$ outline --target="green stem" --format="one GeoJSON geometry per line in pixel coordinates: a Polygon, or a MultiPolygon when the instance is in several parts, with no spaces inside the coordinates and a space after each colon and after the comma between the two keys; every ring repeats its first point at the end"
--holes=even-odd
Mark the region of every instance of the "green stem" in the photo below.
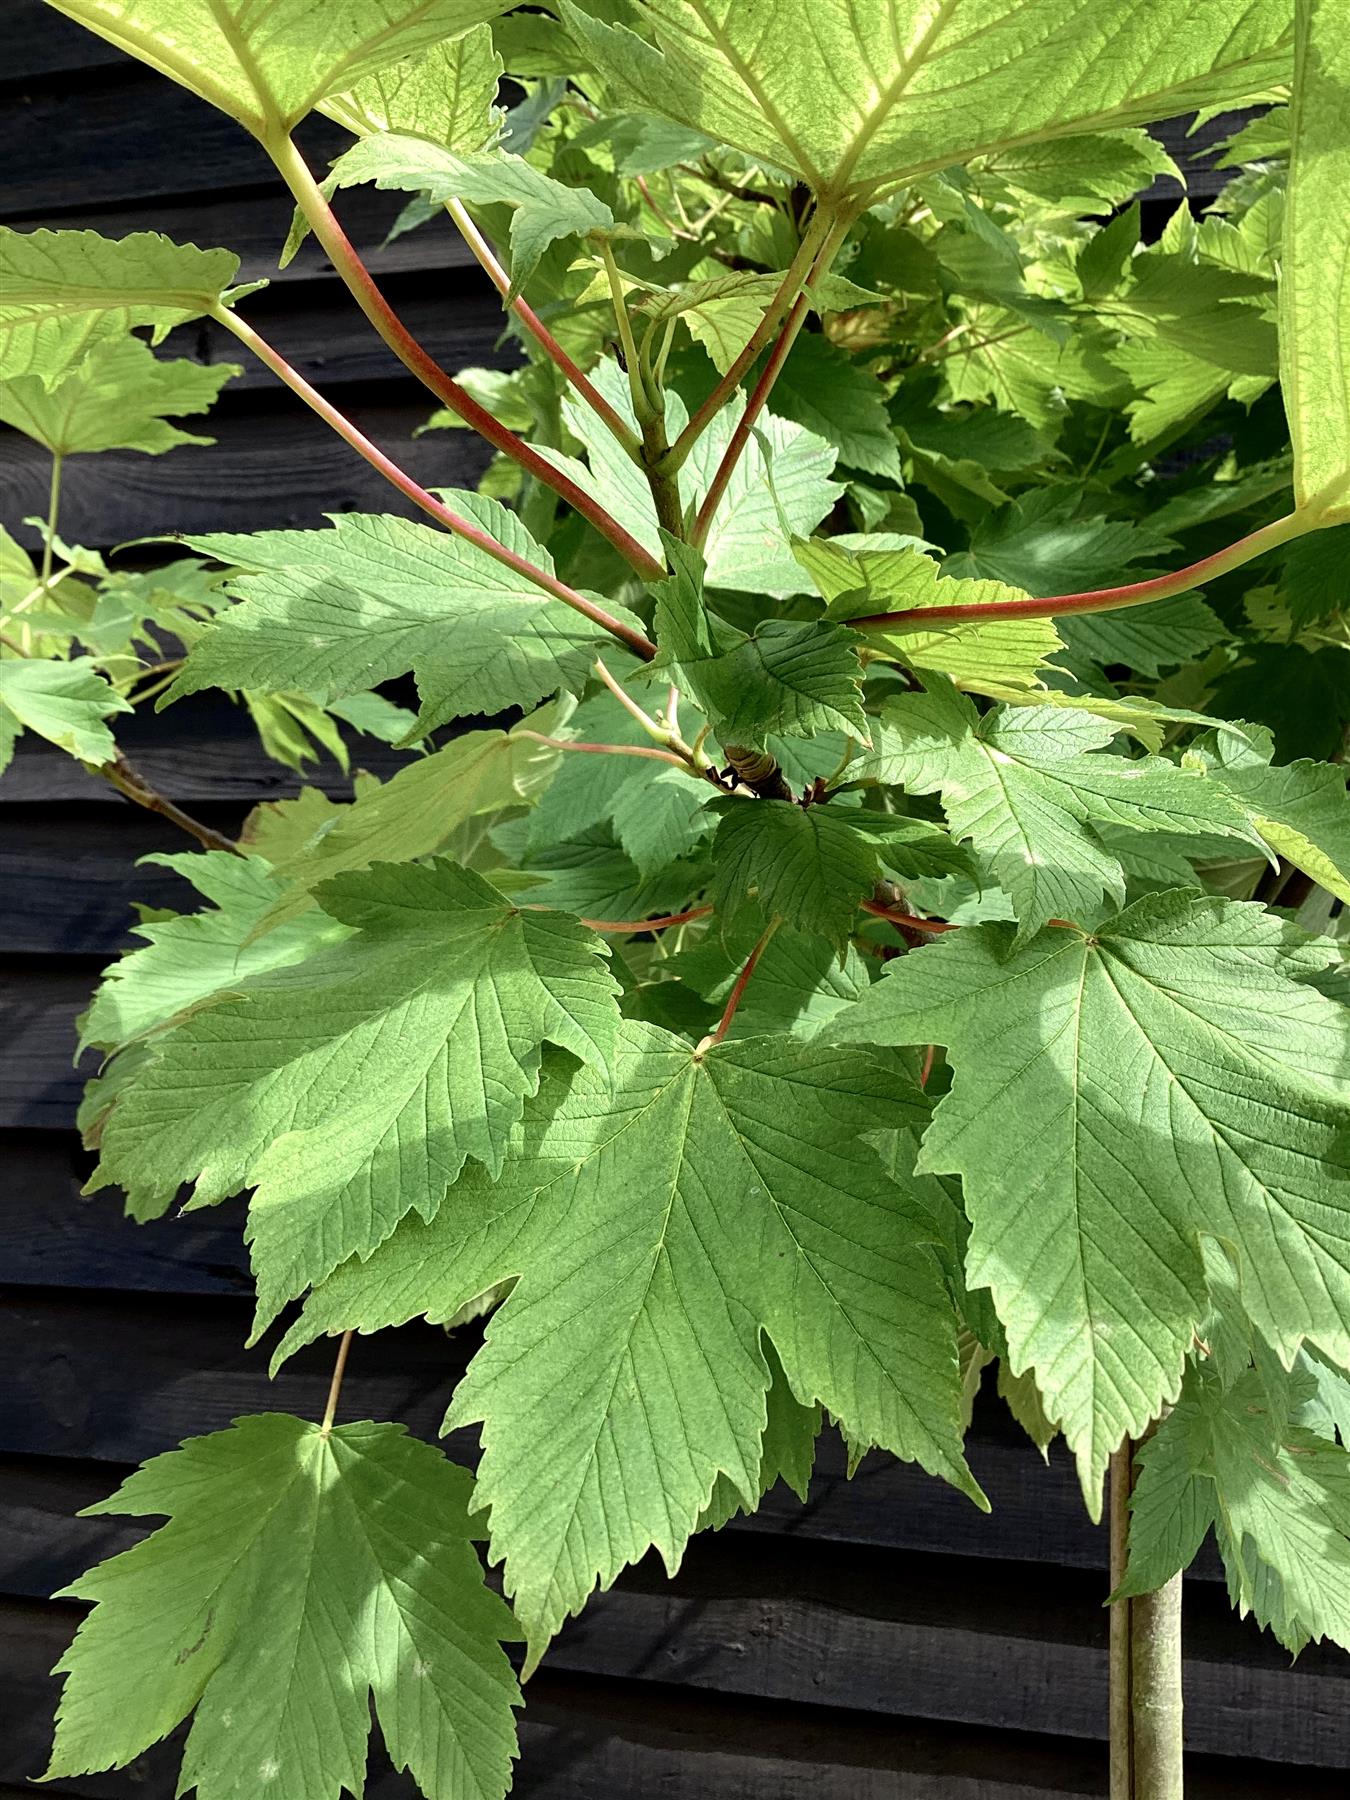
{"type": "Polygon", "coordinates": [[[45,590],[51,581],[54,552],[54,538],[57,527],[61,490],[63,459],[61,452],[54,452],[49,487],[49,500],[39,585],[45,590]]]}
{"type": "Polygon", "coordinates": [[[744,376],[773,337],[797,299],[812,267],[818,250],[832,228],[832,216],[817,208],[773,299],[747,343],[672,445],[665,459],[665,472],[673,472],[679,469],[706,428],[726,404],[744,376]]]}
{"type": "Polygon", "coordinates": [[[641,447],[636,458],[646,477],[659,524],[674,537],[683,538],[684,525],[677,475],[663,466],[669,448],[664,423],[664,398],[658,387],[649,384],[647,365],[637,345],[625,297],[621,274],[607,240],[601,247],[634,410],[641,433],[641,447]]]}
{"type": "Polygon", "coordinates": [[[1267,552],[1318,528],[1319,517],[1298,510],[1245,536],[1233,544],[1178,571],[1128,585],[1055,596],[987,604],[957,603],[860,616],[844,622],[859,630],[925,629],[948,622],[982,622],[1005,618],[1035,619],[1122,609],[1181,594],[1217,578],[1267,552]]]}
{"type": "MultiPolygon", "coordinates": [[[[1109,1667],[1110,1767],[1110,1800],[1183,1800],[1182,1578],[1179,1574],[1152,1593],[1116,1600],[1111,1607],[1109,1667]]],[[[1136,1475],[1136,1444],[1128,1439],[1112,1457],[1110,1473],[1110,1515],[1111,1585],[1116,1590],[1124,1580],[1128,1547],[1129,1500],[1136,1475]]]]}
{"type": "Polygon", "coordinates": [[[632,456],[638,456],[638,440],[627,424],[583,372],[521,295],[511,296],[511,284],[505,269],[461,202],[452,199],[446,202],[446,209],[473,254],[498,291],[508,309],[560,370],[580,396],[632,456]]]}
{"type": "Polygon", "coordinates": [[[333,1428],[347,1362],[354,1333],[350,1328],[343,1333],[340,1340],[320,1431],[322,1436],[328,1438],[333,1428]]]}
{"type": "Polygon", "coordinates": [[[221,306],[212,314],[364,459],[435,522],[598,625],[647,662],[656,657],[656,646],[650,640],[547,572],[501,544],[479,526],[452,511],[421,486],[306,381],[273,347],[233,312],[221,306]]]}
{"type": "Polygon", "coordinates": [[[592,496],[496,419],[443,370],[408,331],[383,296],[339,222],[295,144],[289,137],[268,146],[272,158],[337,273],[386,345],[437,398],[481,436],[545,486],[550,487],[594,527],[644,579],[659,579],[665,570],[592,496]]]}

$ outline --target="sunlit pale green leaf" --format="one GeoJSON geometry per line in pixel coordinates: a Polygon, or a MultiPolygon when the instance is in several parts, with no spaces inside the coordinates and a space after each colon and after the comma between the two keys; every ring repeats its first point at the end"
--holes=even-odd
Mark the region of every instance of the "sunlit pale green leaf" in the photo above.
{"type": "Polygon", "coordinates": [[[48,0],[56,9],[186,87],[260,135],[290,128],[328,95],[344,94],[375,70],[426,49],[506,10],[506,0],[179,0],[48,0]]]}
{"type": "Polygon", "coordinates": [[[499,1800],[509,1787],[519,1690],[500,1643],[516,1636],[509,1610],[484,1586],[471,1528],[472,1478],[398,1425],[365,1422],[328,1429],[283,1414],[262,1414],[152,1459],[89,1513],[169,1518],[141,1543],[84,1574],[64,1593],[95,1604],[57,1668],[66,1677],[48,1779],[123,1767],[191,1716],[179,1779],[205,1800],[238,1800],[272,1789],[295,1800],[334,1800],[363,1790],[372,1701],[388,1754],[433,1800],[499,1800]]]}
{"type": "Polygon", "coordinates": [[[0,226],[0,377],[32,376],[51,386],[82,359],[92,345],[138,326],[151,326],[157,343],[172,326],[203,316],[217,306],[238,269],[238,259],[230,250],[204,250],[176,243],[154,232],[139,232],[114,241],[89,230],[20,232],[0,226]]]}
{"type": "Polygon", "coordinates": [[[84,656],[61,662],[7,656],[0,664],[0,720],[7,715],[10,728],[29,729],[84,762],[99,765],[109,762],[117,751],[107,718],[132,710],[128,703],[111,687],[92,659],[84,656]]]}
{"type": "Polygon", "coordinates": [[[611,1078],[591,1070],[547,1076],[495,1185],[472,1176],[454,1188],[431,1227],[406,1226],[367,1262],[351,1261],[315,1294],[291,1342],[346,1325],[368,1329],[423,1313],[440,1320],[501,1278],[520,1277],[455,1397],[448,1423],[484,1425],[479,1495],[491,1508],[491,1543],[536,1658],[563,1620],[653,1545],[673,1568],[721,1477],[750,1504],[757,1498],[769,1378],[760,1332],[771,1338],[797,1403],[819,1402],[854,1431],[979,1496],[961,1458],[955,1319],[924,1237],[932,1228],[923,1208],[860,1140],[925,1111],[921,1094],[865,1055],[818,1050],[786,1037],[719,1045],[703,1055],[655,1026],[624,1025],[611,1078]]]}
{"type": "Polygon", "coordinates": [[[416,54],[373,71],[346,92],[329,94],[318,108],[358,137],[385,131],[418,135],[455,151],[479,151],[489,142],[499,125],[495,105],[502,68],[489,25],[480,25],[455,40],[437,42],[416,54]]]}
{"type": "Polygon", "coordinates": [[[1333,955],[1256,907],[1175,891],[1146,898],[1088,933],[1050,928],[1019,952],[1006,925],[968,926],[893,962],[869,995],[826,1027],[832,1040],[946,1046],[956,1077],[925,1138],[920,1169],[961,1175],[971,1231],[966,1270],[972,1287],[989,1287],[1007,1335],[1013,1370],[1033,1369],[1051,1418],[1064,1428],[1094,1512],[1107,1459],[1126,1433],[1136,1437],[1178,1391],[1184,1360],[1207,1304],[1200,1239],[1208,1233],[1232,1247],[1253,1322],[1287,1360],[1306,1337],[1344,1364],[1350,1344],[1350,1013],[1310,981],[1333,955]]]}
{"type": "Polygon", "coordinates": [[[242,371],[237,364],[202,365],[186,359],[160,361],[141,340],[129,337],[98,345],[51,389],[36,374],[14,378],[0,387],[0,419],[63,456],[119,448],[157,455],[183,444],[207,445],[214,439],[188,433],[168,423],[168,417],[205,412],[214,403],[225,383],[242,371]]]}
{"type": "Polygon", "coordinates": [[[429,866],[381,864],[366,872],[333,877],[317,893],[324,911],[356,933],[297,964],[258,972],[157,1039],[155,1057],[119,1098],[102,1132],[99,1181],[116,1181],[134,1197],[169,1197],[181,1182],[195,1182],[195,1204],[208,1204],[253,1185],[250,1221],[261,1321],[351,1253],[367,1253],[413,1208],[430,1218],[468,1155],[500,1170],[507,1134],[538,1081],[540,1047],[546,1039],[591,1062],[606,1058],[618,1015],[600,941],[571,920],[544,911],[519,911],[479,877],[443,859],[429,866]]]}

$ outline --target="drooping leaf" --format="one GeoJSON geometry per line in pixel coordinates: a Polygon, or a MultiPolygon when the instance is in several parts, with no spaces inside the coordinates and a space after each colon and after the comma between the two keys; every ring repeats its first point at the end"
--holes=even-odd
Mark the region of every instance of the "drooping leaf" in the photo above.
{"type": "Polygon", "coordinates": [[[327,192],[370,181],[380,188],[416,192],[439,204],[452,199],[475,205],[505,204],[513,210],[510,234],[512,296],[528,282],[545,251],[557,240],[613,230],[615,218],[609,207],[586,189],[558,182],[522,158],[500,149],[458,151],[402,132],[383,132],[362,139],[338,160],[324,185],[327,192]]]}
{"type": "Polygon", "coordinates": [[[346,92],[372,72],[461,33],[506,9],[504,0],[344,0],[339,13],[325,0],[269,0],[261,6],[250,0],[48,0],[56,9],[194,92],[259,135],[288,130],[327,96],[346,92]]]}
{"type": "Polygon", "coordinates": [[[242,371],[234,364],[201,365],[186,359],[162,361],[141,341],[131,337],[99,344],[51,389],[33,373],[7,381],[0,390],[0,419],[63,456],[119,448],[157,455],[182,444],[211,444],[214,440],[188,433],[166,422],[169,416],[208,411],[225,383],[242,371]]]}
{"type": "Polygon", "coordinates": [[[341,1326],[368,1329],[423,1313],[439,1320],[501,1278],[520,1277],[456,1394],[447,1425],[484,1424],[479,1494],[491,1508],[492,1555],[505,1557],[507,1588],[531,1640],[531,1665],[565,1618],[653,1544],[673,1569],[722,1476],[751,1504],[757,1496],[769,1377],[760,1332],[771,1338],[797,1403],[820,1403],[857,1433],[979,1495],[961,1458],[955,1320],[924,1237],[932,1223],[860,1139],[924,1110],[921,1095],[867,1056],[819,1050],[782,1037],[723,1044],[700,1056],[668,1033],[633,1021],[622,1026],[612,1078],[590,1070],[546,1075],[498,1181],[461,1180],[430,1227],[406,1226],[366,1262],[351,1261],[318,1290],[285,1347],[341,1326]]]}
{"type": "MultiPolygon", "coordinates": [[[[243,603],[224,612],[192,653],[170,692],[173,698],[211,685],[267,692],[297,689],[327,701],[363,691],[412,669],[422,698],[417,727],[423,733],[455,717],[539,701],[562,687],[578,690],[605,636],[580,615],[468,542],[423,525],[387,516],[342,513],[328,530],[205,535],[188,540],[202,553],[239,566],[227,587],[243,603]]],[[[451,503],[507,546],[550,573],[552,560],[506,507],[475,494],[451,492],[451,503]]]]}
{"type": "Polygon", "coordinates": [[[20,232],[0,226],[0,374],[5,380],[29,375],[50,386],[80,362],[92,345],[140,326],[151,326],[157,344],[171,327],[210,312],[225,296],[240,260],[229,250],[202,250],[150,232],[135,233],[116,241],[89,230],[20,232]]]}
{"type": "Polygon", "coordinates": [[[1182,20],[1164,0],[1142,6],[1069,0],[949,0],[917,7],[888,0],[643,0],[639,16],[654,31],[657,46],[564,0],[564,18],[595,67],[622,92],[651,110],[727,142],[832,196],[857,195],[1016,144],[1150,122],[1201,106],[1237,102],[1289,76],[1291,33],[1288,8],[1274,0],[1247,0],[1236,18],[1231,9],[1205,9],[1182,20]]]}
{"type": "Polygon", "coordinates": [[[1130,1564],[1121,1594],[1145,1593],[1188,1565],[1208,1529],[1215,1528],[1234,1603],[1244,1615],[1250,1611],[1295,1653],[1310,1639],[1327,1638],[1350,1649],[1350,1452],[1305,1428],[1282,1420],[1271,1406],[1264,1373],[1252,1369],[1229,1389],[1209,1370],[1188,1379],[1182,1400],[1138,1454],[1141,1468],[1131,1501],[1130,1564]]]}
{"type": "MultiPolygon", "coordinates": [[[[851,541],[834,538],[797,542],[794,554],[829,605],[827,617],[841,622],[870,615],[950,604],[990,604],[1025,598],[1024,592],[993,581],[943,580],[934,561],[913,547],[868,549],[866,538],[851,541]]],[[[1044,663],[1063,646],[1050,619],[1014,619],[945,623],[929,628],[867,626],[865,642],[912,667],[934,670],[975,691],[998,693],[1035,686],[1044,663]]]]}
{"type": "Polygon", "coordinates": [[[939,792],[954,835],[987,857],[995,878],[1014,901],[1022,944],[1055,917],[1091,925],[1107,894],[1119,905],[1125,898],[1124,873],[1117,855],[1096,828],[1235,837],[1264,854],[1262,837],[1242,806],[1200,774],[1156,757],[1133,759],[1101,752],[1121,730],[1118,722],[1083,711],[1041,707],[999,707],[981,717],[972,702],[945,683],[927,693],[903,695],[886,703],[876,752],[863,766],[874,777],[919,793],[939,792]]]}
{"type": "Polygon", "coordinates": [[[703,596],[704,567],[697,551],[666,537],[664,549],[674,573],[656,588],[655,632],[662,666],[704,711],[723,743],[760,746],[773,734],[809,736],[834,729],[867,740],[868,724],[861,702],[861,669],[857,634],[838,624],[766,618],[751,635],[736,629],[707,609],[703,596]]]}
{"type": "Polygon", "coordinates": [[[206,1800],[238,1800],[270,1789],[298,1800],[333,1800],[362,1791],[373,1700],[388,1755],[434,1800],[499,1800],[509,1787],[520,1693],[500,1643],[516,1636],[509,1610],[485,1586],[472,1540],[472,1478],[397,1424],[358,1423],[330,1430],[284,1414],[261,1414],[152,1459],[88,1513],[170,1517],[144,1541],[81,1576],[63,1594],[96,1603],[57,1668],[66,1677],[48,1780],[122,1767],[191,1716],[179,1780],[206,1800]]]}
{"type": "Polygon", "coordinates": [[[925,1138],[920,1168],[961,1175],[972,1229],[966,1270],[972,1287],[988,1286],[1006,1331],[1013,1371],[1033,1368],[1050,1416],[1064,1429],[1095,1515],[1105,1463],[1126,1432],[1136,1437],[1178,1391],[1184,1358],[1207,1303],[1199,1238],[1208,1233],[1233,1247],[1252,1320],[1286,1360],[1306,1338],[1343,1364],[1350,1352],[1350,1013],[1309,982],[1332,954],[1253,906],[1175,891],[1145,898],[1089,933],[1051,928],[1019,952],[1008,926],[966,927],[892,963],[868,996],[826,1028],[833,1041],[945,1045],[956,1076],[925,1138]]]}
{"type": "Polygon", "coordinates": [[[299,963],[320,946],[349,936],[351,931],[327,914],[315,910],[304,918],[259,940],[254,930],[280,898],[282,886],[261,859],[212,851],[155,855],[144,860],[170,869],[192,884],[211,905],[210,910],[162,918],[131,929],[146,944],[111,964],[82,1025],[81,1044],[112,1050],[160,1026],[210,996],[235,989],[240,982],[259,971],[299,963]]]}
{"type": "Polygon", "coordinates": [[[547,1040],[588,1061],[604,1062],[617,1020],[615,984],[603,966],[604,945],[574,921],[545,911],[519,911],[479,877],[441,858],[429,866],[385,864],[328,880],[316,895],[326,913],[356,933],[292,966],[259,971],[157,1039],[155,1057],[119,1099],[102,1131],[99,1183],[116,1182],[143,1205],[194,1181],[194,1204],[206,1205],[253,1185],[249,1230],[258,1282],[260,1323],[348,1255],[372,1250],[410,1209],[431,1218],[469,1155],[499,1171],[509,1131],[538,1083],[540,1047],[547,1040]]]}
{"type": "Polygon", "coordinates": [[[1345,129],[1346,94],[1350,87],[1350,36],[1339,0],[1297,0],[1295,73],[1290,120],[1292,147],[1280,280],[1280,376],[1295,454],[1294,488],[1297,505],[1315,510],[1327,522],[1350,517],[1350,222],[1344,200],[1350,176],[1350,142],[1345,129]]]}
{"type": "Polygon", "coordinates": [[[1250,730],[1244,734],[1222,732],[1191,748],[1185,760],[1202,769],[1243,807],[1268,845],[1340,900],[1350,902],[1350,800],[1344,768],[1305,761],[1279,766],[1271,766],[1272,742],[1268,731],[1250,730]]]}
{"type": "Polygon", "coordinates": [[[105,720],[131,710],[129,703],[111,687],[91,657],[77,657],[67,661],[50,661],[33,658],[6,657],[0,664],[0,721],[8,714],[12,728],[31,730],[80,760],[100,767],[116,755],[116,744],[105,720]]]}

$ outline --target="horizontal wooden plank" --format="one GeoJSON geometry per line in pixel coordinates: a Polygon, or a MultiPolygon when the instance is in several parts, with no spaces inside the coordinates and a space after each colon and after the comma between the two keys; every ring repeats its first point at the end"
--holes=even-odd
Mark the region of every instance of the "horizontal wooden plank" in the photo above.
{"type": "MultiPolygon", "coordinates": [[[[158,713],[147,706],[117,720],[117,741],[155,789],[198,811],[213,824],[232,831],[254,803],[294,795],[302,785],[317,787],[335,797],[350,798],[351,782],[331,756],[323,754],[300,775],[265,755],[248,713],[217,691],[211,690],[189,696],[158,713]]],[[[13,808],[12,830],[21,838],[25,828],[24,811],[73,802],[81,807],[71,826],[100,810],[121,815],[120,829],[134,837],[145,829],[148,815],[98,776],[88,773],[68,755],[28,735],[20,740],[13,762],[0,781],[0,820],[13,808]]],[[[409,755],[366,736],[351,739],[353,767],[387,778],[409,762],[409,755]]],[[[382,689],[403,705],[415,705],[414,685],[409,680],[382,689]]],[[[178,848],[189,847],[180,834],[178,848]]]]}
{"type": "Polygon", "coordinates": [[[242,1237],[244,1202],[238,1199],[207,1210],[174,1213],[144,1226],[127,1217],[115,1189],[85,1197],[80,1192],[96,1160],[71,1134],[11,1131],[0,1136],[0,1263],[6,1282],[16,1287],[151,1293],[169,1296],[222,1295],[249,1297],[253,1285],[242,1237]]]}
{"type": "MultiPolygon", "coordinates": [[[[74,87],[33,84],[9,96],[0,113],[0,165],[7,170],[0,215],[54,219],[65,211],[101,204],[275,185],[274,167],[258,142],[237,123],[184,88],[140,64],[124,60],[109,68],[92,70],[74,87]]],[[[300,126],[297,136],[312,164],[326,163],[351,141],[348,133],[317,114],[300,126]]]]}
{"type": "MultiPolygon", "coordinates": [[[[56,218],[37,214],[11,219],[16,229],[27,230],[46,224],[59,224],[62,229],[93,229],[117,239],[137,230],[155,230],[175,241],[230,248],[241,258],[239,282],[266,279],[280,288],[332,276],[332,267],[315,239],[309,236],[285,271],[275,266],[294,213],[293,201],[279,183],[255,191],[202,194],[189,201],[150,198],[134,203],[95,206],[82,201],[56,218]]],[[[378,280],[411,273],[473,268],[473,257],[448,219],[439,218],[384,245],[384,240],[407,197],[364,186],[345,191],[336,202],[345,230],[378,280]]]]}
{"type": "MultiPolygon", "coordinates": [[[[1040,1800],[1106,1794],[1105,1758],[1100,1745],[964,1726],[958,1731],[911,1720],[891,1721],[820,1707],[786,1707],[737,1697],[682,1693],[644,1683],[595,1681],[554,1670],[545,1665],[530,1681],[521,1731],[522,1756],[512,1793],[528,1800],[653,1800],[953,1800],[1040,1800]]],[[[4,1699],[14,1717],[0,1769],[20,1780],[44,1763],[57,1684],[47,1674],[74,1630],[74,1614],[52,1605],[7,1611],[4,1699]]],[[[1271,1764],[1189,1756],[1186,1789],[1191,1800],[1290,1800],[1289,1773],[1271,1764]]],[[[46,1793],[86,1800],[172,1800],[180,1739],[117,1774],[71,1778],[46,1793]]],[[[414,1790],[405,1777],[394,1776],[376,1747],[366,1790],[369,1800],[410,1800],[414,1790]]],[[[1298,1800],[1340,1800],[1340,1778],[1301,1768],[1297,1777],[1298,1800]]],[[[0,1800],[32,1792],[32,1788],[0,1788],[0,1800]]]]}
{"type": "MultiPolygon", "coordinates": [[[[157,457],[117,451],[84,458],[70,467],[62,492],[61,527],[70,540],[101,548],[165,532],[249,531],[322,525],[326,513],[359,510],[417,516],[414,508],[299,401],[263,396],[221,404],[211,419],[212,448],[183,446],[157,457]]],[[[409,383],[405,397],[387,405],[353,404],[345,408],[357,425],[423,486],[474,486],[491,455],[488,447],[468,431],[439,432],[413,438],[434,403],[409,383]]],[[[45,512],[50,460],[42,448],[14,431],[0,432],[0,485],[5,491],[7,521],[45,512]]],[[[31,549],[38,541],[32,528],[13,524],[14,534],[31,549]]]]}
{"type": "Polygon", "coordinates": [[[0,37],[5,53],[0,78],[6,88],[57,75],[68,77],[86,69],[101,68],[125,62],[124,54],[102,39],[38,0],[0,0],[0,37]]]}
{"type": "Polygon", "coordinates": [[[71,1066],[77,1039],[74,1020],[89,1002],[96,978],[90,970],[63,967],[53,970],[13,961],[0,961],[0,1041],[6,1048],[0,1063],[0,1130],[11,1127],[70,1130],[85,1076],[97,1065],[94,1058],[86,1059],[83,1076],[71,1066]]]}

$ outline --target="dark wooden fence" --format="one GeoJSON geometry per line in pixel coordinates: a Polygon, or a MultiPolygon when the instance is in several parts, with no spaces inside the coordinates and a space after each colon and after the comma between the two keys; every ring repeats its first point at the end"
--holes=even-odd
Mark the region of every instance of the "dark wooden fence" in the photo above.
{"type": "MultiPolygon", "coordinates": [[[[628,1574],[563,1633],[530,1687],[517,1792],[543,1800],[703,1796],[713,1800],[1038,1800],[1105,1791],[1105,1537],[1086,1520],[1066,1458],[1040,1459],[994,1408],[978,1413],[972,1463],[995,1503],[991,1519],[936,1483],[873,1456],[851,1484],[831,1446],[807,1507],[777,1492],[757,1517],[695,1544],[673,1583],[649,1563],[628,1574]]],[[[120,1520],[75,1518],[140,1459],[251,1410],[320,1410],[332,1355],[318,1345],[268,1383],[265,1353],[242,1350],[250,1308],[237,1205],[141,1228],[120,1219],[116,1197],[77,1198],[88,1163],[74,1136],[73,1026],[103,963],[124,944],[132,897],[164,904],[187,897],[173,876],[132,866],[174,834],[57,755],[26,746],[0,788],[5,921],[0,944],[0,1273],[7,1284],[0,1337],[0,1800],[43,1769],[57,1684],[47,1675],[74,1630],[80,1609],[48,1597],[83,1567],[134,1538],[120,1520]]],[[[0,211],[8,223],[89,224],[113,236],[138,227],[243,253],[243,279],[267,273],[290,211],[251,140],[205,106],[30,0],[0,0],[0,211]]],[[[316,525],[325,510],[390,509],[391,492],[256,368],[229,388],[212,424],[220,445],[154,459],[109,455],[70,467],[62,531],[99,548],[163,529],[316,525]]],[[[1193,1799],[1312,1800],[1346,1793],[1350,1661],[1314,1647],[1293,1666],[1273,1642],[1231,1616],[1216,1562],[1204,1557],[1187,1585],[1187,1699],[1193,1799]]],[[[366,330],[312,244],[249,310],[290,357],[430,483],[472,480],[482,455],[464,433],[407,440],[430,404],[366,330]]],[[[226,703],[200,700],[131,726],[129,747],[158,784],[209,821],[230,830],[257,799],[295,790],[226,703]]],[[[370,258],[417,333],[449,367],[498,359],[496,303],[450,232],[431,226],[370,258]]],[[[436,1330],[413,1327],[358,1343],[344,1397],[345,1415],[400,1419],[432,1437],[463,1351],[436,1330]]],[[[12,434],[0,436],[5,521],[41,510],[47,473],[41,453],[12,434]]],[[[61,1796],[172,1796],[175,1753],[159,1751],[131,1772],[64,1782],[61,1796]]],[[[359,243],[377,246],[397,202],[356,191],[345,208],[359,243]]],[[[233,356],[211,326],[177,332],[173,348],[206,361],[233,356]]],[[[370,1792],[384,1800],[413,1791],[377,1759],[370,1792]]],[[[316,158],[334,146],[321,121],[306,140],[316,158]]],[[[380,751],[361,760],[381,773],[396,759],[380,751]]],[[[1192,190],[1214,191],[1200,162],[1192,190]]]]}

